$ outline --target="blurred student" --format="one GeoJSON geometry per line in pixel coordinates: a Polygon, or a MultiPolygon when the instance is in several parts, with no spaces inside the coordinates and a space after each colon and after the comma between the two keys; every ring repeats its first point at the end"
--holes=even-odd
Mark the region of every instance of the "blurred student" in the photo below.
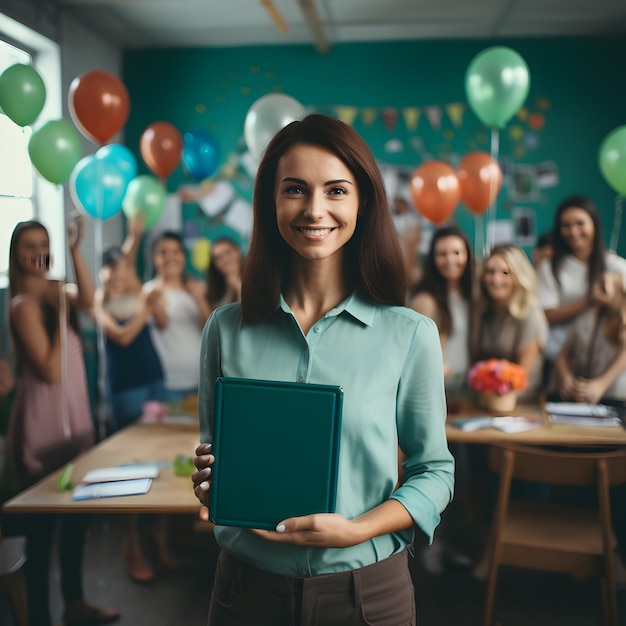
{"type": "Polygon", "coordinates": [[[435,231],[425,263],[423,277],[410,304],[413,309],[431,318],[437,325],[444,356],[445,385],[448,396],[458,395],[466,389],[466,382],[470,361],[470,322],[473,298],[473,287],[474,257],[470,241],[465,233],[457,226],[446,226],[435,231]]]}
{"type": "Polygon", "coordinates": [[[220,306],[239,301],[241,296],[241,288],[243,255],[240,247],[232,238],[222,237],[213,242],[211,246],[210,261],[206,276],[207,288],[207,300],[212,310],[220,306]]]}
{"type": "MultiPolygon", "coordinates": [[[[97,324],[101,325],[105,336],[107,379],[113,422],[113,433],[131,424],[141,417],[144,404],[149,401],[161,401],[164,396],[163,369],[151,337],[148,322],[152,315],[152,303],[156,294],[146,295],[135,270],[135,260],[143,229],[140,215],[128,220],[128,235],[122,246],[109,248],[104,253],[100,276],[102,287],[95,292],[94,315],[97,324]]],[[[144,555],[139,530],[139,517],[131,514],[128,518],[128,530],[124,546],[124,560],[127,573],[134,582],[147,583],[156,578],[144,555]]]]}
{"type": "Polygon", "coordinates": [[[549,380],[551,366],[565,342],[572,323],[577,317],[597,304],[594,298],[593,285],[603,272],[610,271],[626,275],[626,260],[607,251],[603,238],[599,212],[594,202],[586,196],[578,195],[565,198],[558,206],[554,218],[552,233],[553,254],[551,258],[540,260],[538,267],[538,283],[537,292],[540,304],[544,308],[550,327],[549,336],[545,351],[547,365],[543,380],[549,380]]]}
{"type": "MultiPolygon", "coordinates": [[[[49,279],[47,275],[50,264],[50,246],[47,230],[37,221],[19,222],[12,233],[9,255],[9,324],[14,342],[17,365],[16,395],[9,423],[8,447],[19,490],[24,489],[67,463],[94,443],[94,427],[90,412],[82,347],[78,331],[76,310],[91,310],[94,295],[93,282],[80,250],[84,229],[84,219],[77,216],[68,232],[70,252],[76,278],[75,285],[49,279]]],[[[27,578],[30,622],[39,626],[51,626],[49,587],[50,557],[56,525],[60,522],[59,541],[61,584],[65,626],[109,623],[119,619],[119,613],[110,609],[101,609],[88,604],[83,597],[82,567],[86,517],[76,514],[62,516],[34,515],[27,530],[27,578]]]]}
{"type": "Polygon", "coordinates": [[[152,305],[152,317],[150,323],[151,336],[160,359],[164,371],[165,401],[180,401],[191,395],[196,395],[198,390],[200,346],[202,329],[211,311],[207,298],[207,290],[204,282],[187,277],[186,272],[186,257],[182,238],[176,233],[167,231],[160,234],[153,244],[152,251],[153,262],[156,273],[155,278],[144,284],[143,288],[152,305]]]}
{"type": "Polygon", "coordinates": [[[568,337],[555,362],[556,386],[561,400],[596,404],[604,399],[626,403],[626,297],[623,277],[617,273],[603,273],[592,286],[592,297],[597,304],[578,316],[572,324],[568,337]]]}
{"type": "Polygon", "coordinates": [[[546,317],[536,298],[536,274],[524,251],[514,245],[500,245],[494,247],[482,266],[478,303],[473,342],[473,361],[495,358],[504,359],[518,364],[525,370],[528,381],[528,388],[520,395],[520,399],[537,400],[542,381],[543,350],[547,340],[548,328],[546,317]]]}

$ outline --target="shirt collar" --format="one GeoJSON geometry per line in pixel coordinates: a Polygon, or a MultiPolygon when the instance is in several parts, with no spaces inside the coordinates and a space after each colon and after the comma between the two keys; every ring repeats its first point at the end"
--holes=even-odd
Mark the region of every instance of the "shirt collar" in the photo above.
{"type": "MultiPolygon", "coordinates": [[[[375,305],[362,298],[357,292],[354,292],[338,305],[329,311],[326,315],[333,316],[337,316],[344,312],[344,311],[363,324],[367,326],[372,326],[375,310],[375,305]]],[[[281,292],[278,308],[282,309],[285,313],[292,314],[292,313],[281,292]]]]}

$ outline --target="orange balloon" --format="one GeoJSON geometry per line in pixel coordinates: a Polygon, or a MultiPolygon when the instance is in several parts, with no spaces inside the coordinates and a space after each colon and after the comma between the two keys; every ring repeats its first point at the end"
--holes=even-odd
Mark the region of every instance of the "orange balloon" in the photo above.
{"type": "Polygon", "coordinates": [[[151,123],[143,132],[140,139],[140,152],[145,162],[152,172],[162,179],[167,178],[176,168],[181,160],[183,148],[183,139],[179,131],[170,123],[163,121],[151,123]]]}
{"type": "Polygon", "coordinates": [[[453,213],[460,199],[460,188],[458,179],[454,169],[444,162],[440,161],[430,161],[418,166],[411,177],[411,196],[416,209],[422,215],[437,226],[443,224],[453,213]]]}
{"type": "Polygon", "coordinates": [[[69,110],[74,123],[80,132],[87,138],[99,144],[103,144],[109,140],[123,128],[129,116],[130,104],[128,92],[124,84],[114,75],[108,72],[100,70],[95,70],[84,74],[74,79],[70,86],[68,97],[69,110]]]}
{"type": "Polygon", "coordinates": [[[483,214],[496,198],[502,186],[502,171],[497,161],[487,152],[475,151],[465,155],[458,165],[457,173],[460,184],[462,202],[473,212],[478,215],[483,214]]]}

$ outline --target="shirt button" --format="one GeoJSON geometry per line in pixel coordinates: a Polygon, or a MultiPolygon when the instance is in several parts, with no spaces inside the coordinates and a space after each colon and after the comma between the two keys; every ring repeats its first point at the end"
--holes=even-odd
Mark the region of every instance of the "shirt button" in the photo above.
{"type": "Polygon", "coordinates": [[[299,377],[298,380],[298,382],[302,383],[303,381],[304,383],[304,379],[303,377],[299,377]]]}
{"type": "Polygon", "coordinates": [[[316,333],[320,333],[321,329],[319,326],[315,326],[314,328],[314,332],[316,333]]]}

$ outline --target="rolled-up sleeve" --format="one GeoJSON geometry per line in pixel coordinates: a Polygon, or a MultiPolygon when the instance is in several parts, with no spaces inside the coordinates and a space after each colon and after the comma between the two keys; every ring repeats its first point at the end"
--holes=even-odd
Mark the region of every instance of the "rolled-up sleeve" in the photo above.
{"type": "Polygon", "coordinates": [[[390,496],[402,503],[431,543],[434,531],[440,520],[440,514],[452,499],[454,484],[454,459],[449,450],[445,431],[446,411],[442,352],[437,328],[433,321],[424,317],[417,324],[399,383],[396,415],[399,444],[407,459],[403,465],[405,472],[403,484],[390,496]]]}

